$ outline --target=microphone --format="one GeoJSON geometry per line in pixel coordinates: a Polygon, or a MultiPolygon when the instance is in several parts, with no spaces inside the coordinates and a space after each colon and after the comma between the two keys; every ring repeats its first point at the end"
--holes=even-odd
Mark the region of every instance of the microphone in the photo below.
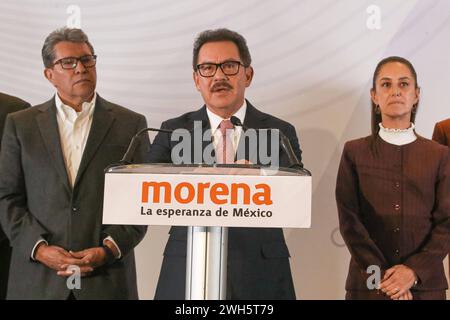
{"type": "Polygon", "coordinates": [[[244,125],[242,123],[239,118],[235,116],[231,116],[230,120],[231,122],[234,126],[238,126],[242,127],[245,132],[248,128],[244,125]]]}
{"type": "Polygon", "coordinates": [[[166,133],[170,134],[173,133],[173,130],[162,129],[150,128],[144,128],[137,132],[133,137],[129,145],[127,150],[120,161],[117,163],[112,164],[108,166],[105,170],[105,172],[109,170],[112,166],[128,165],[132,163],[132,159],[136,150],[136,149],[140,142],[141,135],[149,131],[159,132],[166,133]]]}
{"type": "MultiPolygon", "coordinates": [[[[294,152],[291,144],[289,140],[286,136],[282,131],[278,129],[268,128],[263,129],[270,130],[278,130],[280,139],[280,143],[283,150],[288,156],[289,164],[289,168],[295,169],[299,171],[302,171],[310,175],[312,174],[308,170],[303,168],[303,166],[298,159],[294,152]]],[[[249,128],[244,125],[235,115],[230,118],[231,123],[235,126],[240,126],[246,132],[249,128]]],[[[260,129],[255,129],[258,130],[260,129]]]]}

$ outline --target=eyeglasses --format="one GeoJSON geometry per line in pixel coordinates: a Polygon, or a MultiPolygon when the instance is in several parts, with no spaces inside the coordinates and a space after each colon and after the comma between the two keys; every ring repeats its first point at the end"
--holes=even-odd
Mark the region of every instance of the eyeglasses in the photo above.
{"type": "Polygon", "coordinates": [[[66,57],[58,60],[53,63],[53,66],[59,63],[63,69],[75,69],[77,66],[79,61],[82,63],[85,68],[90,68],[95,66],[97,57],[96,55],[84,55],[86,56],[76,57],[66,57]]]}
{"type": "Polygon", "coordinates": [[[216,73],[219,66],[220,68],[225,75],[230,76],[236,75],[239,71],[239,69],[241,65],[245,67],[246,66],[239,61],[227,61],[225,62],[216,64],[214,63],[208,63],[198,64],[196,67],[201,76],[206,77],[213,77],[216,73]]]}

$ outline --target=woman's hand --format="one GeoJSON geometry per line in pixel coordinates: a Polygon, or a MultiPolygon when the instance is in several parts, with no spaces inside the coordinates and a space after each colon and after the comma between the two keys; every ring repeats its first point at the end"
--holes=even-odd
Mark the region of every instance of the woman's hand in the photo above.
{"type": "Polygon", "coordinates": [[[387,270],[382,280],[380,285],[380,289],[393,300],[397,300],[401,297],[409,297],[408,293],[410,288],[412,287],[417,279],[415,272],[410,268],[404,265],[396,265],[391,268],[387,270]]]}

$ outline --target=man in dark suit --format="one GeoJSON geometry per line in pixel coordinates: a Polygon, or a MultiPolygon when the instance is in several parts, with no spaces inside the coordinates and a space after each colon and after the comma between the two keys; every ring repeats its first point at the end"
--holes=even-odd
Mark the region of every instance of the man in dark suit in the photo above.
{"type": "MultiPolygon", "coordinates": [[[[139,226],[102,225],[102,205],[105,167],[121,159],[133,135],[146,126],[146,117],[104,100],[95,92],[96,82],[96,58],[93,48],[84,32],[79,29],[62,28],[53,32],[46,38],[42,51],[45,68],[44,74],[57,90],[57,94],[47,102],[29,109],[7,116],[0,160],[0,220],[13,248],[8,289],[8,299],[138,299],[133,249],[145,235],[146,227],[139,226]]],[[[136,162],[144,162],[150,144],[147,137],[141,144],[135,158],[136,162]]]]}
{"type": "MultiPolygon", "coordinates": [[[[0,225],[0,300],[4,300],[6,296],[7,285],[11,252],[11,248],[8,240],[0,225]]],[[[0,143],[3,132],[4,124],[7,114],[11,113],[30,107],[30,104],[18,98],[2,93],[0,93],[0,143]]]]}
{"type": "MultiPolygon", "coordinates": [[[[193,67],[194,71],[193,75],[195,84],[205,103],[201,109],[164,122],[161,128],[168,129],[176,129],[183,128],[192,131],[195,121],[201,121],[203,131],[212,129],[214,138],[219,125],[234,116],[240,119],[246,127],[255,129],[266,128],[277,128],[288,136],[298,158],[301,159],[301,152],[294,127],[288,123],[258,110],[245,98],[245,90],[251,83],[253,76],[250,54],[245,39],[238,33],[225,29],[203,31],[198,37],[194,45],[193,67]]],[[[281,229],[269,228],[229,228],[227,291],[227,299],[296,299],[289,263],[289,252],[281,229]]],[[[187,232],[186,227],[171,227],[170,236],[164,252],[164,258],[154,299],[185,299],[185,289],[187,232]]],[[[158,134],[151,147],[150,157],[152,162],[173,162],[171,152],[176,143],[171,141],[167,134],[158,134]]],[[[287,155],[276,149],[281,167],[288,165],[287,155]]],[[[250,146],[244,158],[248,158],[258,146],[250,146]]],[[[203,144],[203,150],[212,141],[203,144]]],[[[237,145],[243,142],[237,138],[237,145]]],[[[194,142],[192,142],[192,152],[194,149],[194,142]]],[[[239,130],[233,129],[235,134],[239,130]]]]}

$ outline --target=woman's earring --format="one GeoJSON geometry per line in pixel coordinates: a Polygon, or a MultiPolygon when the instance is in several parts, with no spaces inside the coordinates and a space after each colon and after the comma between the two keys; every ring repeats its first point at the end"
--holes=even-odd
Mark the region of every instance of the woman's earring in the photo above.
{"type": "Polygon", "coordinates": [[[381,112],[380,113],[380,109],[379,105],[376,105],[375,108],[375,112],[376,114],[380,114],[381,112]]]}

